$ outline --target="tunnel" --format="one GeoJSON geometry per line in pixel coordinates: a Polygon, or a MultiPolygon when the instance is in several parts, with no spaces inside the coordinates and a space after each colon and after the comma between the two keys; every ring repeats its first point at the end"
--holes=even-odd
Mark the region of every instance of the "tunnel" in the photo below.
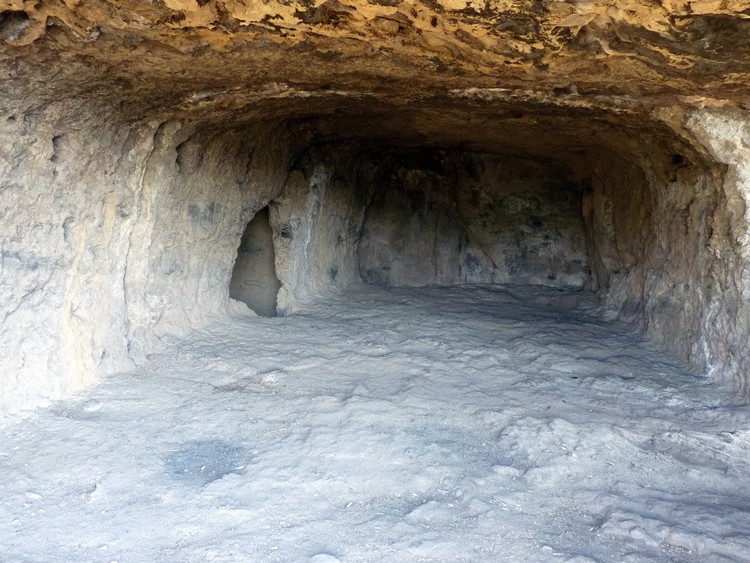
{"type": "MultiPolygon", "coordinates": [[[[260,316],[293,316],[308,305],[362,284],[387,288],[517,284],[596,293],[607,311],[696,373],[718,374],[744,394],[745,323],[740,322],[746,293],[740,256],[732,258],[741,227],[737,193],[728,188],[736,176],[692,137],[648,113],[569,107],[574,94],[557,94],[553,100],[511,101],[459,93],[401,107],[391,103],[359,103],[332,95],[304,105],[274,99],[247,115],[202,110],[191,120],[167,119],[156,126],[105,141],[131,143],[135,165],[116,173],[136,182],[125,193],[109,188],[97,207],[76,211],[60,207],[49,228],[59,229],[60,271],[42,257],[25,275],[40,282],[40,270],[51,269],[47,290],[67,315],[48,308],[48,326],[59,329],[59,345],[32,341],[24,331],[15,332],[20,350],[27,346],[39,363],[29,384],[45,390],[46,357],[68,358],[70,386],[141,361],[225,309],[227,300],[239,300],[260,316]],[[117,303],[103,316],[96,312],[102,303],[117,303]]],[[[47,167],[51,181],[63,184],[98,178],[91,159],[82,173],[76,154],[84,149],[111,155],[109,148],[93,149],[82,132],[73,130],[51,136],[47,167]]],[[[20,132],[25,120],[6,117],[4,128],[20,132]]],[[[5,250],[6,269],[22,256],[5,250]]],[[[695,130],[707,125],[695,118],[695,130]]]]}
{"type": "Polygon", "coordinates": [[[6,0],[0,4],[0,450],[1,558],[23,561],[750,561],[750,414],[750,7],[740,0],[609,1],[527,0],[100,0],[41,2],[6,0]]]}
{"type": "Polygon", "coordinates": [[[296,140],[308,135],[313,141],[297,149],[280,194],[270,207],[281,289],[278,303],[282,314],[293,314],[298,304],[362,283],[386,287],[426,287],[471,284],[526,284],[597,293],[613,315],[632,324],[634,330],[659,343],[670,356],[701,372],[712,369],[711,354],[707,354],[705,321],[718,292],[715,248],[728,202],[718,185],[725,169],[661,123],[636,115],[625,116],[595,110],[574,111],[549,105],[473,103],[442,101],[403,113],[391,108],[377,112],[349,105],[337,108],[337,116],[308,116],[285,124],[296,140]]]}
{"type": "Polygon", "coordinates": [[[516,284],[595,293],[607,312],[693,370],[734,386],[741,397],[747,394],[748,283],[746,115],[742,105],[745,58],[734,55],[745,25],[728,6],[713,15],[660,7],[648,21],[640,13],[564,4],[480,9],[419,2],[318,3],[308,7],[272,2],[254,12],[238,2],[170,2],[142,13],[132,6],[90,11],[72,6],[16,6],[1,13],[0,24],[8,81],[2,107],[3,283],[7,313],[1,332],[8,351],[3,357],[3,411],[87,387],[107,374],[142,364],[239,300],[260,315],[292,316],[304,306],[363,284],[386,288],[516,284]],[[269,282],[262,304],[239,291],[255,284],[245,268],[249,226],[267,215],[265,277],[269,282]],[[701,33],[714,49],[703,58],[701,33]],[[718,71],[716,60],[730,60],[731,70],[718,71]]]}

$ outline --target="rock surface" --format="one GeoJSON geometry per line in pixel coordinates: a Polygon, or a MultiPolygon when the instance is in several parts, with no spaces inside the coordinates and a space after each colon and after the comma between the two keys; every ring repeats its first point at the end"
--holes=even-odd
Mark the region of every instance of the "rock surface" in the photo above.
{"type": "Polygon", "coordinates": [[[583,288],[587,280],[587,262],[581,206],[581,189],[566,176],[566,171],[542,161],[501,158],[474,154],[442,154],[422,155],[406,154],[375,182],[373,200],[367,209],[358,255],[362,279],[367,283],[390,286],[453,285],[471,283],[518,283],[558,287],[583,288]]]}
{"type": "MultiPolygon", "coordinates": [[[[557,282],[594,288],[613,311],[700,371],[734,383],[740,394],[750,394],[750,198],[748,85],[750,81],[750,1],[603,2],[423,0],[276,0],[58,1],[1,0],[0,5],[0,258],[0,412],[9,412],[71,393],[105,374],[130,368],[211,318],[226,314],[231,274],[243,230],[258,210],[268,205],[276,253],[280,312],[293,313],[297,304],[360,282],[360,272],[398,256],[407,262],[435,244],[422,237],[434,214],[421,221],[396,202],[409,192],[444,205],[446,196],[402,175],[398,186],[377,182],[387,151],[485,155],[511,164],[511,180],[530,162],[549,162],[578,188],[566,194],[565,265],[579,264],[568,272],[552,261],[523,261],[516,281],[537,283],[555,275],[557,282]],[[391,215],[387,259],[373,255],[373,237],[391,215]],[[393,241],[408,223],[412,237],[399,255],[393,241]],[[570,214],[580,204],[580,231],[570,214]]],[[[394,284],[456,283],[461,274],[413,277],[409,266],[395,278],[368,280],[394,284]]],[[[533,240],[532,216],[497,214],[523,233],[513,252],[533,240]]],[[[482,281],[500,281],[487,264],[509,251],[506,245],[480,256],[482,281]]],[[[487,228],[499,245],[513,237],[500,223],[487,228]]],[[[469,232],[450,222],[444,233],[451,245],[469,232]]],[[[471,232],[492,207],[472,207],[471,232]]],[[[430,177],[428,164],[415,166],[413,177],[430,177]]],[[[470,196],[465,180],[447,184],[470,196]]],[[[488,203],[497,184],[479,190],[488,203]]],[[[451,255],[451,268],[467,258],[451,255]]],[[[541,191],[543,206],[556,207],[541,191]]]]}

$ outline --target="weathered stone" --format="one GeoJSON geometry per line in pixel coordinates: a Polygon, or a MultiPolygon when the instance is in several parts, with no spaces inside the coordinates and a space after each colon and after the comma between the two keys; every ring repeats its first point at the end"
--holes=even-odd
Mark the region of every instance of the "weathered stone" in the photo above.
{"type": "Polygon", "coordinates": [[[566,176],[569,172],[549,162],[471,154],[441,153],[393,154],[384,160],[393,168],[380,172],[380,182],[373,182],[373,201],[368,207],[364,225],[364,234],[359,246],[360,273],[364,282],[393,286],[452,285],[470,283],[518,283],[582,288],[588,279],[581,205],[581,188],[566,176]]]}
{"type": "Polygon", "coordinates": [[[106,374],[140,363],[212,316],[226,314],[231,276],[243,230],[259,209],[269,206],[281,313],[362,281],[395,285],[517,282],[594,288],[613,313],[632,322],[677,358],[750,394],[750,173],[748,96],[750,80],[749,2],[694,0],[659,2],[521,2],[322,0],[250,2],[225,0],[38,2],[0,0],[0,269],[0,412],[10,411],[70,393],[106,374]]]}

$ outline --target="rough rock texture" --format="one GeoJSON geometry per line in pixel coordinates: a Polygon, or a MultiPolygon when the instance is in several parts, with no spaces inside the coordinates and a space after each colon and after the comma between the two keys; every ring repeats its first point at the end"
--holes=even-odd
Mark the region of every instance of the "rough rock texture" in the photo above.
{"type": "Polygon", "coordinates": [[[390,166],[380,173],[373,184],[373,201],[367,208],[362,239],[359,246],[360,272],[364,282],[392,286],[455,285],[465,283],[513,283],[547,285],[558,287],[583,287],[588,278],[581,206],[581,190],[567,176],[568,171],[547,162],[473,154],[407,153],[390,154],[390,166]]]}
{"type": "Polygon", "coordinates": [[[591,192],[585,196],[584,213],[588,228],[594,274],[593,286],[601,291],[610,307],[623,317],[634,321],[654,339],[660,342],[676,357],[688,358],[702,370],[712,362],[706,348],[703,321],[712,300],[723,296],[714,286],[716,259],[711,247],[712,217],[718,201],[710,173],[678,163],[668,176],[646,154],[636,163],[623,161],[615,155],[603,154],[590,163],[592,169],[591,192]]]}
{"type": "Polygon", "coordinates": [[[263,152],[270,135],[246,136],[239,142],[232,131],[195,137],[175,122],[139,127],[120,134],[99,126],[77,130],[58,126],[52,136],[41,123],[33,130],[26,120],[6,121],[5,127],[13,132],[2,136],[1,184],[3,321],[0,330],[4,351],[0,359],[2,409],[6,410],[45,397],[62,395],[93,381],[98,374],[119,370],[141,361],[174,338],[186,335],[194,325],[223,310],[228,296],[228,282],[242,231],[250,218],[282,185],[285,177],[275,178],[263,152]],[[257,142],[262,148],[250,158],[257,142]]]}
{"type": "MultiPolygon", "coordinates": [[[[404,176],[399,183],[374,184],[388,150],[485,154],[508,163],[548,162],[581,189],[586,261],[593,275],[585,281],[615,313],[631,320],[676,356],[717,378],[735,381],[739,393],[750,394],[750,230],[749,136],[750,2],[701,0],[634,2],[411,0],[275,0],[53,1],[0,0],[0,269],[0,412],[10,411],[69,393],[107,374],[136,364],[209,318],[226,312],[230,277],[243,230],[257,211],[270,203],[281,311],[361,281],[359,259],[383,261],[368,254],[374,228],[398,207],[391,199],[418,192],[428,200],[445,201],[433,188],[404,176]]],[[[533,261],[523,263],[516,281],[537,281],[554,275],[560,283],[581,284],[581,274],[533,261]]],[[[570,217],[565,264],[584,263],[570,217]]],[[[497,225],[489,229],[502,241],[511,235],[497,225]]],[[[415,221],[405,210],[394,225],[415,221]]],[[[385,282],[434,283],[439,278],[385,282]]],[[[417,246],[423,244],[421,227],[413,231],[417,246]]],[[[521,223],[532,217],[500,216],[521,223]]]]}
{"type": "Polygon", "coordinates": [[[744,112],[697,112],[691,114],[685,122],[686,129],[706,147],[712,158],[722,165],[713,185],[707,182],[698,188],[714,188],[715,207],[705,211],[710,247],[710,269],[704,276],[706,290],[710,295],[697,321],[701,325],[699,344],[703,350],[711,374],[723,378],[732,378],[735,384],[746,397],[750,395],[750,271],[750,137],[749,116],[744,112]]]}
{"type": "Polygon", "coordinates": [[[272,207],[271,219],[277,251],[277,273],[282,284],[278,299],[279,312],[286,314],[294,312],[299,304],[311,301],[350,286],[360,281],[356,257],[357,247],[361,234],[361,226],[364,220],[365,200],[362,192],[356,189],[355,180],[357,161],[348,150],[332,151],[325,155],[313,150],[302,158],[298,166],[292,170],[281,194],[272,207]]]}

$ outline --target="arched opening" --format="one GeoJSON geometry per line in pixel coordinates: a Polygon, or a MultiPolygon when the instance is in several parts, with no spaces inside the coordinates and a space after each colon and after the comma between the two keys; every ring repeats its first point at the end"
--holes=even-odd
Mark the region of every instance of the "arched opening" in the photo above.
{"type": "Polygon", "coordinates": [[[275,270],[275,256],[272,232],[269,220],[268,207],[263,207],[248,224],[242,236],[230,283],[230,297],[242,302],[259,315],[270,317],[277,316],[277,294],[280,287],[280,283],[275,270]]]}

